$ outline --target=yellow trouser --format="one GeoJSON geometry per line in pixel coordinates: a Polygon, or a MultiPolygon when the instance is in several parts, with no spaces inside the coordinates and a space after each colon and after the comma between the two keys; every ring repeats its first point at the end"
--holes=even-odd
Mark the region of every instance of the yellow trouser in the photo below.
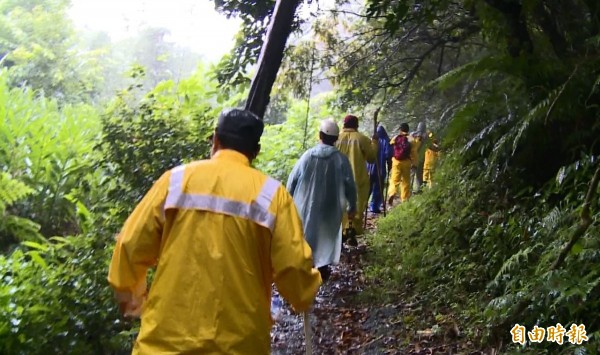
{"type": "Polygon", "coordinates": [[[434,171],[434,169],[424,169],[423,174],[423,181],[427,183],[428,187],[431,188],[433,184],[433,179],[432,179],[434,171]]]}
{"type": "Polygon", "coordinates": [[[410,187],[411,167],[411,161],[408,159],[400,161],[392,157],[392,168],[390,172],[390,181],[388,194],[388,198],[392,196],[396,195],[398,189],[397,187],[400,183],[401,187],[401,200],[406,201],[411,195],[410,187]]]}
{"type": "MultiPolygon", "coordinates": [[[[364,221],[364,214],[366,207],[368,203],[369,191],[369,179],[357,185],[357,210],[355,216],[352,221],[353,227],[356,231],[358,236],[364,233],[363,225],[364,221]]],[[[343,228],[345,229],[349,226],[347,215],[345,212],[343,215],[343,228]]]]}

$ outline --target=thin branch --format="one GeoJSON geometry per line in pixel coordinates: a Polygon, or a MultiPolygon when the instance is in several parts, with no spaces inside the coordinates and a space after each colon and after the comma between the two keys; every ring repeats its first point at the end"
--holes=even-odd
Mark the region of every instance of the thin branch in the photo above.
{"type": "Polygon", "coordinates": [[[380,31],[380,33],[378,33],[374,36],[380,36],[388,34],[388,33],[389,32],[382,28],[376,27],[372,27],[362,32],[357,32],[352,34],[352,36],[345,38],[341,39],[342,42],[346,42],[354,39],[361,36],[372,33],[380,31]]]}
{"type": "Polygon", "coordinates": [[[438,42],[433,45],[426,51],[421,55],[417,62],[410,70],[408,74],[404,79],[397,83],[390,83],[390,86],[394,87],[398,87],[404,85],[400,95],[395,99],[398,99],[403,96],[408,89],[408,87],[416,75],[418,71],[421,67],[426,58],[437,48],[445,42],[444,38],[437,41],[438,42]]]}
{"type": "Polygon", "coordinates": [[[370,16],[362,14],[357,13],[352,11],[344,10],[340,10],[330,9],[329,12],[333,14],[341,14],[350,15],[362,18],[369,19],[384,18],[387,16],[382,15],[374,16],[370,16]]]}
{"type": "MultiPolygon", "coordinates": [[[[441,45],[444,45],[447,41],[446,39],[440,38],[437,42],[430,47],[420,58],[418,62],[413,66],[405,78],[399,82],[394,84],[390,83],[392,87],[404,86],[400,93],[395,99],[398,100],[405,95],[412,81],[418,72],[422,65],[424,61],[435,49],[441,45]]],[[[471,27],[469,31],[465,32],[461,37],[466,38],[478,30],[479,29],[475,27],[471,27]]],[[[461,23],[457,23],[448,30],[459,27],[461,23]]]]}
{"type": "MultiPolygon", "coordinates": [[[[341,73],[339,74],[343,76],[349,72],[360,63],[369,58],[373,55],[380,51],[383,46],[391,37],[391,35],[389,35],[389,36],[379,43],[379,44],[376,48],[372,50],[367,54],[358,59],[347,68],[341,73]]],[[[335,66],[341,61],[345,59],[351,55],[356,53],[359,51],[357,50],[352,53],[350,53],[340,58],[339,59],[334,65],[335,66]]]]}
{"type": "Polygon", "coordinates": [[[445,46],[446,45],[442,44],[440,55],[440,59],[439,61],[437,75],[440,76],[441,76],[441,74],[443,66],[444,52],[445,46]]]}
{"type": "Polygon", "coordinates": [[[310,72],[308,80],[307,107],[306,112],[304,132],[304,137],[302,145],[302,149],[305,150],[306,148],[306,143],[308,136],[308,124],[310,113],[311,95],[313,84],[313,76],[315,61],[315,46],[314,41],[311,50],[311,57],[310,72]]]}
{"type": "Polygon", "coordinates": [[[562,85],[560,90],[557,95],[554,99],[552,103],[547,112],[545,119],[545,124],[546,124],[551,113],[552,112],[557,101],[562,95],[566,87],[566,86],[571,80],[574,76],[578,69],[578,65],[575,65],[575,67],[573,71],[565,83],[562,85]]]}

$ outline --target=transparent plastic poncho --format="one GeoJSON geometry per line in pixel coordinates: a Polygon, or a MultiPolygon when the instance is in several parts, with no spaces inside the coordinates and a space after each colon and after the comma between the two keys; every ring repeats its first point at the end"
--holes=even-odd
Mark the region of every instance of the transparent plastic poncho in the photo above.
{"type": "Polygon", "coordinates": [[[315,267],[339,263],[342,235],[342,219],[343,213],[356,211],[357,192],[350,164],[347,158],[334,147],[323,144],[319,144],[304,153],[295,166],[288,179],[287,188],[294,200],[302,220],[306,239],[312,250],[315,267]]]}

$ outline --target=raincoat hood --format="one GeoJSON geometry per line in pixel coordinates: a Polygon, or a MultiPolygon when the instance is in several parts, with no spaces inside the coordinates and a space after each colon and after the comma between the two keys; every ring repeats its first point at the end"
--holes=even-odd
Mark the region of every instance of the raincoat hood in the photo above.
{"type": "Polygon", "coordinates": [[[383,139],[384,139],[387,141],[391,140],[390,139],[387,133],[387,132],[383,126],[379,125],[377,129],[377,134],[378,138],[383,139]]]}
{"type": "Polygon", "coordinates": [[[327,159],[331,157],[334,153],[338,151],[338,149],[333,146],[331,146],[324,144],[320,143],[314,147],[310,152],[310,155],[314,157],[319,158],[327,159]]]}

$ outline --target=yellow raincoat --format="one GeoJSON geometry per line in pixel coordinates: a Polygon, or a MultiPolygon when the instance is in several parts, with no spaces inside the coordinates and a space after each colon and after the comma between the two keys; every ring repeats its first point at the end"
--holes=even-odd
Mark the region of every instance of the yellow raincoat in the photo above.
{"type": "Polygon", "coordinates": [[[118,238],[107,279],[115,290],[134,293],[145,281],[147,269],[156,264],[156,274],[142,311],[140,332],[134,346],[133,354],[198,354],[268,354],[270,350],[270,330],[272,323],[270,313],[271,286],[274,281],[281,295],[298,311],[305,311],[312,303],[321,281],[318,270],[312,268],[311,250],[304,239],[301,221],[292,198],[281,184],[250,167],[247,157],[233,150],[220,150],[213,158],[178,167],[164,174],[155,184],[136,208],[125,224],[118,238]]]}
{"type": "Polygon", "coordinates": [[[435,150],[430,147],[429,146],[425,153],[424,167],[423,170],[424,174],[423,179],[429,187],[433,187],[433,176],[435,169],[436,162],[440,154],[439,150],[435,150]]]}
{"type": "MultiPolygon", "coordinates": [[[[410,198],[411,194],[410,180],[411,176],[411,168],[413,159],[417,160],[418,154],[418,149],[412,136],[407,133],[402,132],[399,134],[406,135],[411,146],[410,159],[398,160],[394,157],[392,159],[392,168],[390,172],[390,180],[389,185],[388,198],[395,196],[398,190],[398,185],[400,185],[401,193],[401,201],[406,201],[410,198]]],[[[395,136],[389,141],[393,148],[397,136],[395,136]]]]}
{"type": "Polygon", "coordinates": [[[413,166],[416,166],[419,160],[419,151],[422,144],[422,138],[420,137],[415,137],[409,134],[408,138],[411,146],[411,149],[410,158],[413,166]]]}
{"type": "MultiPolygon", "coordinates": [[[[336,143],[338,150],[348,157],[351,165],[357,190],[357,211],[353,222],[353,226],[359,235],[363,233],[363,215],[368,202],[370,182],[369,176],[367,170],[367,162],[374,163],[377,157],[378,145],[378,141],[369,138],[355,129],[348,128],[344,128],[340,134],[336,143]]],[[[344,213],[343,224],[345,229],[348,225],[347,215],[344,213]]]]}

